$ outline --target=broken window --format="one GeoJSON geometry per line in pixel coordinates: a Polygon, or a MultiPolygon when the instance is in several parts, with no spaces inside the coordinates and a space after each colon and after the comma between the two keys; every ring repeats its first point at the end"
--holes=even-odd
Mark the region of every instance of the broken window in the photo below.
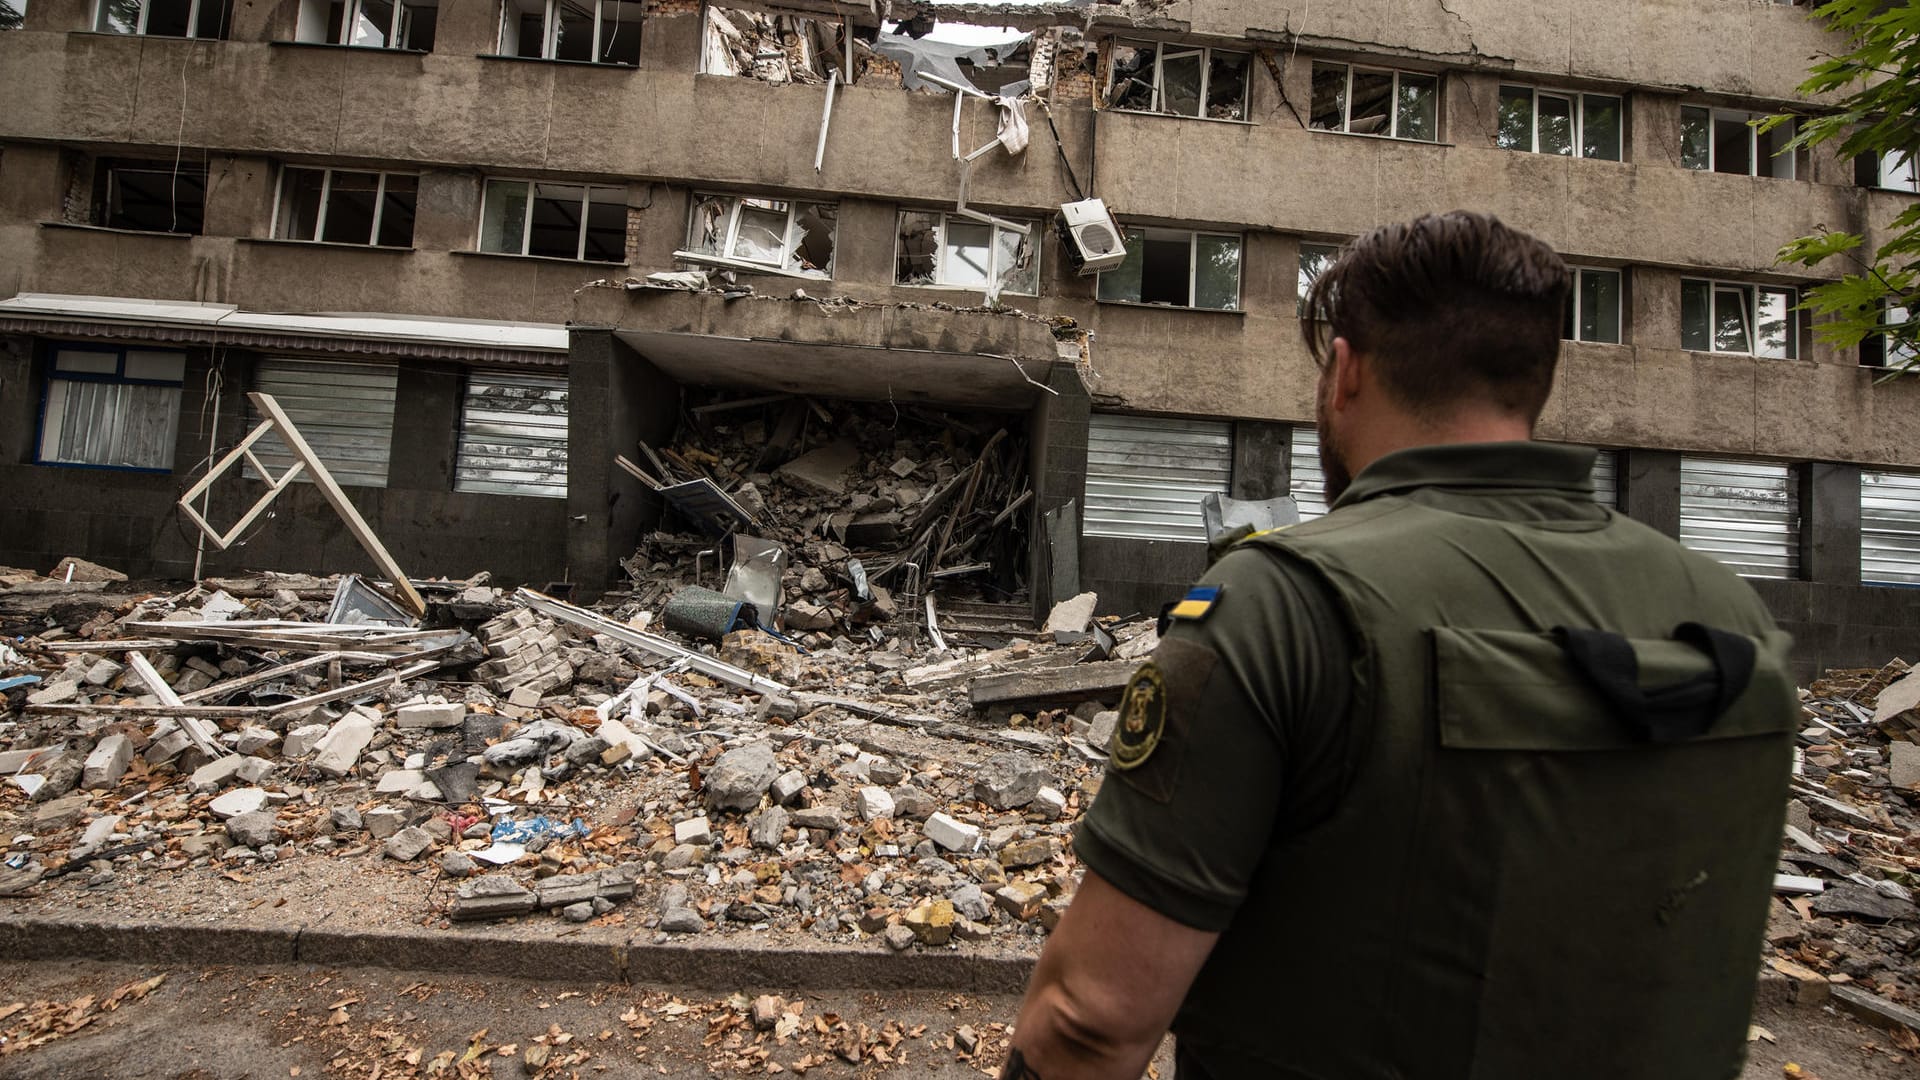
{"type": "MultiPolygon", "coordinates": [[[[392,364],[324,362],[287,358],[261,359],[255,370],[252,389],[272,396],[335,480],[344,486],[386,487],[397,387],[397,368],[392,364]]],[[[269,433],[254,445],[255,454],[274,476],[279,476],[296,461],[277,433],[269,433]]],[[[250,407],[248,425],[257,424],[263,417],[250,407]]],[[[304,471],[297,481],[311,482],[304,471]]],[[[255,475],[250,465],[246,475],[255,475]]]]}
{"type": "Polygon", "coordinates": [[[960,215],[926,212],[902,212],[899,222],[895,282],[900,285],[949,286],[1023,295],[1037,295],[1039,224],[1025,221],[1025,231],[972,220],[960,215]]]}
{"type": "Polygon", "coordinates": [[[453,489],[459,491],[560,498],[567,497],[568,433],[568,384],[565,376],[537,376],[476,371],[468,379],[463,402],[453,489]]]}
{"type": "Polygon", "coordinates": [[[1098,297],[1101,301],[1238,311],[1242,242],[1240,236],[1153,228],[1126,228],[1125,233],[1126,260],[1119,268],[1099,273],[1098,297]]]}
{"type": "Polygon", "coordinates": [[[639,58],[643,3],[631,0],[503,0],[499,38],[499,54],[529,58],[637,66],[639,58]]]}
{"type": "Polygon", "coordinates": [[[27,4],[27,0],[0,0],[0,31],[19,29],[23,27],[27,4]]]}
{"type": "Polygon", "coordinates": [[[689,261],[823,278],[831,278],[837,219],[836,205],[703,193],[694,197],[686,248],[675,256],[689,261]]]}
{"type": "Polygon", "coordinates": [[[231,20],[230,0],[99,0],[94,27],[97,32],[190,38],[225,39],[231,20]]]}
{"type": "Polygon", "coordinates": [[[102,190],[98,221],[109,228],[198,235],[202,231],[205,193],[205,171],[203,166],[186,164],[113,162],[102,165],[102,190]]]}
{"type": "Polygon", "coordinates": [[[1247,119],[1250,55],[1208,48],[1152,43],[1116,41],[1112,47],[1107,103],[1113,109],[1225,120],[1247,119]]]}
{"type": "Polygon", "coordinates": [[[1329,245],[1302,243],[1299,247],[1299,271],[1297,283],[1296,315],[1304,315],[1306,298],[1311,287],[1321,273],[1332,265],[1338,258],[1339,248],[1329,245]]]}
{"type": "Polygon", "coordinates": [[[1759,286],[1728,282],[1685,279],[1681,283],[1682,348],[1695,351],[1740,354],[1774,358],[1795,358],[1798,349],[1797,291],[1787,287],[1759,286]]]}
{"type": "Polygon", "coordinates": [[[1617,161],[1621,160],[1623,106],[1621,97],[1542,90],[1523,86],[1501,85],[1497,143],[1502,149],[1617,161]]]}
{"type": "Polygon", "coordinates": [[[301,0],[296,27],[296,41],[427,52],[432,50],[437,23],[437,0],[301,0]]]}
{"type": "Polygon", "coordinates": [[[278,239],[410,248],[412,244],[418,178],[414,175],[289,167],[282,171],[276,205],[273,234],[278,239]]]}
{"type": "Polygon", "coordinates": [[[482,214],[480,251],[601,262],[626,262],[626,206],[625,189],[544,181],[489,179],[486,184],[482,214]]]}
{"type": "Polygon", "coordinates": [[[1796,125],[1791,121],[1761,135],[1753,125],[1768,114],[1690,106],[1682,107],[1682,164],[1686,168],[1732,174],[1791,179],[1795,177],[1796,154],[1785,146],[1793,137],[1796,125]]]}
{"type": "Polygon", "coordinates": [[[43,464],[80,465],[165,472],[172,470],[180,398],[186,363],[184,352],[88,345],[56,349],[49,368],[36,461],[43,464]]]}
{"type": "Polygon", "coordinates": [[[1574,341],[1619,344],[1621,339],[1622,303],[1622,273],[1616,270],[1576,268],[1571,271],[1573,281],[1567,304],[1562,338],[1574,341]]]}
{"type": "Polygon", "coordinates": [[[1310,126],[1317,129],[1429,142],[1438,140],[1438,76],[1410,72],[1363,68],[1342,64],[1317,62],[1312,65],[1310,126]]]}
{"type": "Polygon", "coordinates": [[[702,73],[748,77],[778,84],[797,82],[817,83],[825,81],[829,70],[841,66],[839,33],[831,23],[792,15],[779,15],[707,5],[705,11],[702,73]]]}

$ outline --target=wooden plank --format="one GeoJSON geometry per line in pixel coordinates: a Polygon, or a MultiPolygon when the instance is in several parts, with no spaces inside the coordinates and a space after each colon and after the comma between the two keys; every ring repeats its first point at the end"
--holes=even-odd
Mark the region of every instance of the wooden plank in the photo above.
{"type": "Polygon", "coordinates": [[[1079,664],[1051,671],[988,676],[975,680],[969,687],[969,700],[975,708],[1001,704],[1045,703],[1056,701],[1092,698],[1115,698],[1141,664],[1137,659],[1079,664]]]}
{"type": "Polygon", "coordinates": [[[417,617],[423,617],[426,612],[424,601],[414,589],[404,572],[384,547],[271,395],[255,391],[248,394],[249,400],[274,422],[284,441],[300,463],[304,464],[323,496],[347,524],[348,528],[395,589],[403,606],[417,617]]]}
{"type": "MultiPolygon", "coordinates": [[[[157,672],[143,654],[137,651],[130,651],[127,655],[128,664],[140,679],[163,705],[171,709],[178,709],[184,706],[183,701],[168,683],[157,672]]],[[[197,748],[210,757],[218,758],[231,752],[209,740],[195,725],[185,724],[179,726],[186,733],[197,748]]]]}
{"type": "Polygon", "coordinates": [[[221,699],[230,694],[280,678],[337,659],[342,655],[338,652],[329,652],[311,656],[301,660],[273,667],[245,676],[232,679],[180,696],[179,701],[184,704],[221,699]]]}

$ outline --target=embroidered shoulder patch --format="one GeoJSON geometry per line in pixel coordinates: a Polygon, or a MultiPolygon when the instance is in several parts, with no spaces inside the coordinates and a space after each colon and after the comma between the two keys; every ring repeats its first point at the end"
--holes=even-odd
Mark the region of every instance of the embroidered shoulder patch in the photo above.
{"type": "Polygon", "coordinates": [[[1177,602],[1168,612],[1169,618],[1197,621],[1206,617],[1213,609],[1218,602],[1223,591],[1223,586],[1192,586],[1181,601],[1177,602]]]}
{"type": "Polygon", "coordinates": [[[1129,682],[1123,695],[1109,750],[1112,766],[1120,770],[1130,770],[1144,763],[1159,744],[1167,722],[1168,696],[1164,676],[1155,664],[1150,661],[1138,669],[1129,682]]]}

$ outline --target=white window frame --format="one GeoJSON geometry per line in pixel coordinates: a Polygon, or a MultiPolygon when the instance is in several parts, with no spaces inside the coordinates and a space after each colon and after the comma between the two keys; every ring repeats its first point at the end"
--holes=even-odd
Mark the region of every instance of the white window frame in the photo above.
{"type": "MultiPolygon", "coordinates": [[[[182,40],[202,40],[197,33],[200,11],[205,3],[222,3],[224,0],[189,0],[188,16],[186,20],[187,32],[182,40]]],[[[119,34],[123,32],[111,28],[106,22],[108,0],[97,0],[93,25],[94,32],[119,34]]],[[[131,36],[146,36],[153,0],[139,0],[140,12],[136,27],[131,36]]],[[[227,29],[228,20],[222,20],[222,30],[227,29]]],[[[217,37],[203,40],[225,40],[217,37]]]]}
{"type": "Polygon", "coordinates": [[[674,254],[676,259],[700,264],[733,266],[752,271],[821,280],[832,280],[832,271],[787,268],[796,247],[796,232],[799,208],[803,206],[834,206],[834,244],[836,265],[838,261],[838,203],[823,201],[697,190],[690,201],[686,234],[687,244],[674,254]],[[773,263],[731,255],[737,238],[743,209],[751,202],[785,204],[786,219],[779,262],[773,263]],[[727,201],[726,225],[717,256],[696,251],[693,243],[699,207],[703,199],[718,199],[727,201]]]}
{"type": "Polygon", "coordinates": [[[1342,120],[1339,129],[1312,127],[1311,68],[1309,74],[1309,129],[1365,137],[1437,144],[1442,141],[1442,122],[1441,94],[1444,78],[1442,74],[1328,61],[1314,61],[1311,67],[1342,67],[1345,72],[1345,85],[1342,96],[1342,120]],[[1353,78],[1356,71],[1377,74],[1390,74],[1393,78],[1390,94],[1389,129],[1385,133],[1357,132],[1351,131],[1351,111],[1353,103],[1353,78]],[[1399,88],[1403,75],[1433,80],[1434,110],[1434,137],[1430,140],[1399,135],[1399,88]]]}
{"type": "MultiPolygon", "coordinates": [[[[1717,141],[1713,135],[1717,124],[1725,120],[1736,120],[1747,125],[1749,170],[1745,175],[1752,177],[1789,180],[1797,179],[1797,150],[1778,155],[1762,156],[1758,130],[1754,129],[1751,122],[1767,117],[1768,113],[1687,104],[1681,111],[1681,142],[1684,167],[1703,172],[1717,172],[1717,141]],[[1684,143],[1686,119],[1688,112],[1703,112],[1707,114],[1707,160],[1704,167],[1684,166],[1684,143]],[[1780,156],[1786,159],[1786,175],[1781,175],[1773,171],[1767,164],[1780,156]]],[[[1797,121],[1787,126],[1789,139],[1797,130],[1797,121]]],[[[1721,175],[1743,175],[1727,173],[1721,175]]]]}
{"type": "MultiPolygon", "coordinates": [[[[51,466],[165,474],[173,472],[175,444],[178,433],[180,400],[185,380],[186,355],[182,350],[86,343],[58,343],[49,352],[46,368],[46,388],[38,410],[39,428],[34,446],[34,464],[51,466]],[[48,455],[49,446],[57,447],[63,434],[64,418],[55,412],[56,404],[64,404],[64,391],[55,394],[55,383],[86,383],[122,386],[142,386],[174,391],[169,404],[168,432],[164,442],[165,465],[138,465],[68,459],[48,455]],[[178,357],[182,372],[178,380],[135,377],[127,374],[128,356],[133,353],[178,357]],[[111,372],[59,368],[60,356],[66,352],[99,356],[113,355],[115,371],[111,372]]],[[[116,424],[124,423],[124,415],[113,418],[116,424]]]]}
{"type": "Polygon", "coordinates": [[[1684,276],[1681,280],[1682,300],[1680,311],[1682,322],[1682,348],[1688,351],[1705,352],[1717,355],[1748,356],[1765,359],[1796,359],[1798,355],[1800,322],[1798,289],[1787,286],[1763,285],[1747,282],[1684,276]],[[1758,309],[1759,296],[1764,293],[1784,294],[1787,302],[1787,349],[1784,355],[1757,351],[1758,309]],[[1742,290],[1744,307],[1742,315],[1750,348],[1744,351],[1714,348],[1714,333],[1720,301],[1720,292],[1725,289],[1742,290]],[[1684,290],[1688,284],[1704,284],[1708,289],[1708,346],[1705,350],[1692,348],[1685,344],[1685,313],[1684,290]]]}
{"type": "Polygon", "coordinates": [[[1881,154],[1876,163],[1876,180],[1875,187],[1884,190],[1920,195],[1920,149],[1891,151],[1881,154]]]}
{"type": "MultiPolygon", "coordinates": [[[[276,178],[272,216],[269,235],[280,241],[339,244],[348,246],[387,247],[397,250],[403,249],[378,243],[385,208],[387,181],[392,176],[412,177],[417,182],[420,174],[344,168],[299,166],[290,165],[282,167],[276,178]],[[336,172],[363,173],[376,172],[379,178],[375,195],[375,207],[369,241],[364,244],[348,241],[324,241],[333,176],[336,172]],[[305,240],[280,236],[282,197],[287,173],[295,170],[324,173],[313,238],[305,240]]],[[[417,190],[416,186],[416,215],[417,211],[417,190]]],[[[413,248],[411,242],[406,250],[413,248]]]]}
{"type": "MultiPolygon", "coordinates": [[[[1249,123],[1253,66],[1253,54],[1236,50],[1116,38],[1113,43],[1116,48],[1152,49],[1154,53],[1152,95],[1152,107],[1144,110],[1108,105],[1113,111],[1151,114],[1232,123],[1249,123]],[[1239,118],[1217,118],[1206,115],[1210,88],[1212,56],[1215,52],[1243,58],[1246,62],[1239,118]],[[1170,47],[1176,57],[1191,54],[1199,55],[1201,75],[1198,94],[1199,113],[1195,115],[1171,112],[1164,107],[1164,64],[1170,47]]],[[[1112,103],[1117,72],[1110,57],[1105,100],[1112,103]]]]}
{"type": "MultiPolygon", "coordinates": [[[[618,192],[620,188],[610,185],[598,185],[569,180],[540,180],[522,177],[500,176],[486,176],[482,184],[482,201],[479,226],[476,235],[476,250],[490,254],[501,254],[518,257],[543,258],[552,256],[529,255],[531,231],[535,215],[533,211],[536,185],[544,183],[581,187],[580,221],[573,261],[588,262],[604,265],[616,265],[626,262],[624,239],[620,260],[587,259],[585,255],[589,213],[593,192],[618,192]],[[497,183],[514,183],[527,185],[527,208],[518,252],[490,252],[484,248],[487,199],[490,188],[497,183]]],[[[623,238],[627,231],[623,222],[623,238]]]]}
{"type": "Polygon", "coordinates": [[[1007,219],[1027,226],[1025,231],[1009,228],[997,221],[985,222],[961,213],[902,209],[897,216],[894,257],[896,287],[931,288],[1025,296],[1038,296],[1041,269],[1040,262],[1043,245],[1038,242],[1043,230],[1038,222],[1028,219],[1007,219]],[[983,285],[950,282],[943,280],[947,271],[947,228],[954,217],[967,224],[990,229],[988,283],[983,285]],[[898,269],[906,217],[914,214],[933,216],[936,220],[934,235],[934,281],[930,283],[908,283],[899,281],[898,269]],[[1033,290],[995,289],[1002,273],[1000,239],[1002,233],[1021,236],[1033,251],[1033,290]]]}
{"type": "Polygon", "coordinates": [[[1594,344],[1623,344],[1626,334],[1626,299],[1627,279],[1626,272],[1620,268],[1579,265],[1568,265],[1573,277],[1569,299],[1572,321],[1572,334],[1562,340],[1594,344]],[[1614,321],[1620,332],[1614,342],[1580,337],[1583,310],[1582,303],[1581,277],[1589,274],[1605,274],[1614,276],[1618,281],[1616,296],[1619,302],[1614,321]]]}
{"type": "MultiPolygon", "coordinates": [[[[1498,86],[1496,101],[1503,100],[1508,91],[1522,90],[1530,93],[1530,127],[1531,145],[1525,152],[1513,147],[1502,147],[1517,152],[1541,153],[1539,142],[1539,101],[1542,96],[1569,101],[1572,121],[1571,150],[1567,155],[1552,155],[1591,160],[1621,161],[1625,157],[1626,99],[1624,95],[1593,94],[1518,84],[1503,83],[1498,86]],[[1603,98],[1614,102],[1618,108],[1621,144],[1619,148],[1620,156],[1614,158],[1590,157],[1585,153],[1586,102],[1587,98],[1603,98]]],[[[1496,111],[1496,140],[1498,129],[1498,105],[1496,111]]]]}
{"type": "MultiPolygon", "coordinates": [[[[410,21],[409,17],[415,8],[438,6],[413,3],[408,0],[393,0],[393,11],[391,19],[384,31],[385,45],[369,45],[353,40],[362,15],[364,0],[342,0],[342,21],[334,40],[326,41],[329,0],[317,0],[309,17],[309,0],[302,0],[300,16],[303,21],[311,17],[319,21],[318,35],[313,38],[303,38],[296,32],[296,40],[308,40],[351,47],[410,52],[424,52],[431,51],[401,44],[410,21]]],[[[437,33],[437,13],[436,9],[436,37],[437,33]]]]}
{"type": "MultiPolygon", "coordinates": [[[[543,37],[539,59],[560,62],[581,62],[577,61],[560,61],[556,54],[560,36],[559,31],[560,22],[556,15],[562,0],[542,0],[544,7],[542,22],[543,37]]],[[[602,50],[606,43],[603,39],[603,29],[608,23],[605,13],[605,6],[620,0],[592,0],[594,9],[593,40],[590,52],[594,59],[584,62],[619,67],[637,67],[638,63],[601,59],[602,50]]],[[[519,55],[507,51],[504,44],[509,13],[518,13],[511,0],[501,0],[496,42],[500,55],[519,55]]]]}
{"type": "MultiPolygon", "coordinates": [[[[1097,281],[1095,293],[1097,302],[1150,307],[1165,307],[1175,310],[1240,312],[1245,283],[1245,234],[1204,230],[1160,229],[1156,227],[1121,224],[1121,237],[1123,248],[1128,234],[1137,232],[1144,235],[1148,230],[1169,233],[1185,233],[1188,237],[1188,280],[1187,289],[1188,303],[1184,305],[1165,305],[1143,301],[1113,300],[1100,298],[1097,281]],[[1197,306],[1193,302],[1197,285],[1198,241],[1203,236],[1233,239],[1239,246],[1240,257],[1236,266],[1236,282],[1234,304],[1229,308],[1197,306]]],[[[1097,278],[1113,271],[1101,271],[1097,278]]]]}

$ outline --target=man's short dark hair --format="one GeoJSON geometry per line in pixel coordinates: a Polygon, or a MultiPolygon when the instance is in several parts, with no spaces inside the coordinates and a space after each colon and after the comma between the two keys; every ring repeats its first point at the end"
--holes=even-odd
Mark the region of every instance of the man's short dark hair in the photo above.
{"type": "Polygon", "coordinates": [[[1388,393],[1419,416],[1438,416],[1463,403],[1483,402],[1535,420],[1551,391],[1570,280],[1566,264],[1547,244],[1486,214],[1458,210],[1379,228],[1354,240],[1312,284],[1304,303],[1301,329],[1314,359],[1323,370],[1331,361],[1332,338],[1345,337],[1354,351],[1371,357],[1388,393]]]}

